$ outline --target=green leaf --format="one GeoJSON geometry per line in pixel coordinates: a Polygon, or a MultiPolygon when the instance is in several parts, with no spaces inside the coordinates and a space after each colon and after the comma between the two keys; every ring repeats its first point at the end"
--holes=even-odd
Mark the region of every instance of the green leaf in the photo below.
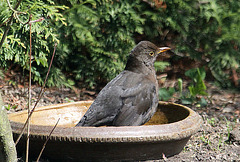
{"type": "Polygon", "coordinates": [[[163,71],[166,67],[170,65],[170,63],[169,62],[157,61],[154,63],[154,66],[157,72],[158,71],[163,71]]]}
{"type": "Polygon", "coordinates": [[[206,107],[208,103],[207,104],[207,100],[203,97],[202,96],[199,102],[198,102],[201,106],[202,107],[206,107]]]}
{"type": "Polygon", "coordinates": [[[183,84],[183,82],[181,78],[179,78],[178,81],[178,87],[180,95],[180,98],[182,96],[183,84]]]}
{"type": "Polygon", "coordinates": [[[189,105],[193,104],[194,100],[191,98],[182,98],[181,101],[181,103],[185,105],[189,105]]]}
{"type": "Polygon", "coordinates": [[[166,89],[168,88],[160,88],[159,91],[159,99],[164,101],[168,101],[171,97],[172,98],[175,92],[175,89],[171,87],[170,88],[166,89]]]}
{"type": "Polygon", "coordinates": [[[203,81],[206,75],[206,73],[204,69],[205,68],[198,68],[194,69],[191,69],[186,72],[185,73],[186,76],[190,77],[193,81],[191,84],[188,88],[191,96],[195,97],[197,95],[207,95],[206,89],[207,89],[205,85],[204,81],[203,81]]]}

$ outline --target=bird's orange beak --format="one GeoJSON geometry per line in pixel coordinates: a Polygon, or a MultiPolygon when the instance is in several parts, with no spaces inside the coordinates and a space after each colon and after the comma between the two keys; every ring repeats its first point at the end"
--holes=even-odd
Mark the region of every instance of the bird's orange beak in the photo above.
{"type": "Polygon", "coordinates": [[[158,54],[162,53],[171,49],[172,48],[166,47],[161,47],[160,49],[159,47],[158,54]]]}

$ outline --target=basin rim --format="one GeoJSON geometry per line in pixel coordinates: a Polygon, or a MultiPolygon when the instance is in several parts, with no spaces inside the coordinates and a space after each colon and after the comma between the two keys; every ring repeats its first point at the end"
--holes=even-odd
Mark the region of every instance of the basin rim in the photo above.
{"type": "MultiPolygon", "coordinates": [[[[172,105],[181,107],[187,110],[189,114],[186,118],[177,122],[167,124],[157,125],[130,126],[124,126],[116,127],[112,126],[104,127],[56,127],[51,136],[49,140],[58,141],[65,141],[85,143],[122,143],[126,142],[128,143],[149,142],[165,142],[179,140],[187,138],[196,133],[202,125],[203,121],[200,115],[191,109],[183,105],[177,104],[175,103],[159,101],[159,105],[172,105]]],[[[49,134],[53,128],[53,126],[49,126],[31,125],[30,130],[30,138],[40,139],[44,140],[48,138],[49,134]]],[[[23,127],[24,123],[15,122],[10,120],[11,125],[12,127],[13,133],[18,135],[23,127]]],[[[67,103],[41,107],[41,108],[48,107],[52,107],[75,104],[87,103],[91,103],[93,101],[78,101],[80,102],[67,103]]],[[[26,136],[26,130],[23,135],[26,136]]]]}

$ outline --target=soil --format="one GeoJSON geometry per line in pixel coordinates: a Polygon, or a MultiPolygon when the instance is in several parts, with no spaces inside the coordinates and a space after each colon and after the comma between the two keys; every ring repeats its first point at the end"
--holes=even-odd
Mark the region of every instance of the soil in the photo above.
{"type": "MultiPolygon", "coordinates": [[[[199,107],[199,105],[187,105],[190,107],[201,115],[204,121],[204,122],[201,128],[196,134],[192,136],[190,140],[180,154],[170,157],[165,157],[163,154],[163,159],[158,161],[240,161],[240,96],[239,92],[227,91],[221,89],[209,83],[206,83],[208,90],[208,97],[205,98],[208,102],[207,107],[199,107]]],[[[38,105],[39,106],[83,100],[94,100],[97,94],[97,92],[74,88],[74,90],[69,88],[47,88],[43,96],[38,105]]],[[[10,80],[2,79],[0,77],[0,86],[5,106],[9,108],[9,113],[25,109],[27,104],[27,95],[28,91],[27,88],[22,85],[17,83],[13,85],[10,80]]],[[[33,85],[32,90],[32,95],[33,103],[35,103],[41,89],[38,85],[33,85]]],[[[176,80],[168,80],[162,85],[166,87],[176,85],[176,80]]],[[[169,101],[178,103],[180,102],[177,97],[172,99],[169,101]]]]}

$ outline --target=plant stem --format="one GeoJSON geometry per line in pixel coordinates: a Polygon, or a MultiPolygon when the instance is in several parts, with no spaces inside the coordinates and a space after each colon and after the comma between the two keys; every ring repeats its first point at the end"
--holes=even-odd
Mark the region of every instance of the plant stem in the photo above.
{"type": "Polygon", "coordinates": [[[27,124],[30,119],[30,118],[32,115],[34,111],[42,96],[44,91],[46,82],[50,71],[54,56],[56,51],[57,43],[55,43],[54,48],[53,54],[51,60],[47,74],[43,85],[41,88],[41,90],[38,96],[38,98],[33,108],[30,112],[30,114],[29,114],[27,119],[24,125],[18,138],[15,143],[15,145],[17,145],[19,141],[22,136],[27,124]]]}
{"type": "Polygon", "coordinates": [[[42,153],[44,150],[47,143],[50,138],[51,135],[55,129],[59,122],[60,119],[60,117],[51,131],[43,146],[41,152],[40,152],[38,157],[36,161],[37,162],[39,162],[40,156],[41,158],[42,153]]]}
{"type": "MultiPolygon", "coordinates": [[[[29,40],[30,38],[29,56],[29,88],[28,93],[29,91],[28,96],[28,116],[30,115],[31,103],[31,63],[32,49],[32,45],[31,30],[31,23],[29,23],[29,27],[30,35],[29,40]]],[[[27,134],[26,149],[26,160],[24,161],[28,162],[29,152],[29,142],[30,126],[30,116],[29,119],[27,123],[27,134]]],[[[31,20],[31,16],[32,17],[30,14],[29,20],[31,20]]]]}

